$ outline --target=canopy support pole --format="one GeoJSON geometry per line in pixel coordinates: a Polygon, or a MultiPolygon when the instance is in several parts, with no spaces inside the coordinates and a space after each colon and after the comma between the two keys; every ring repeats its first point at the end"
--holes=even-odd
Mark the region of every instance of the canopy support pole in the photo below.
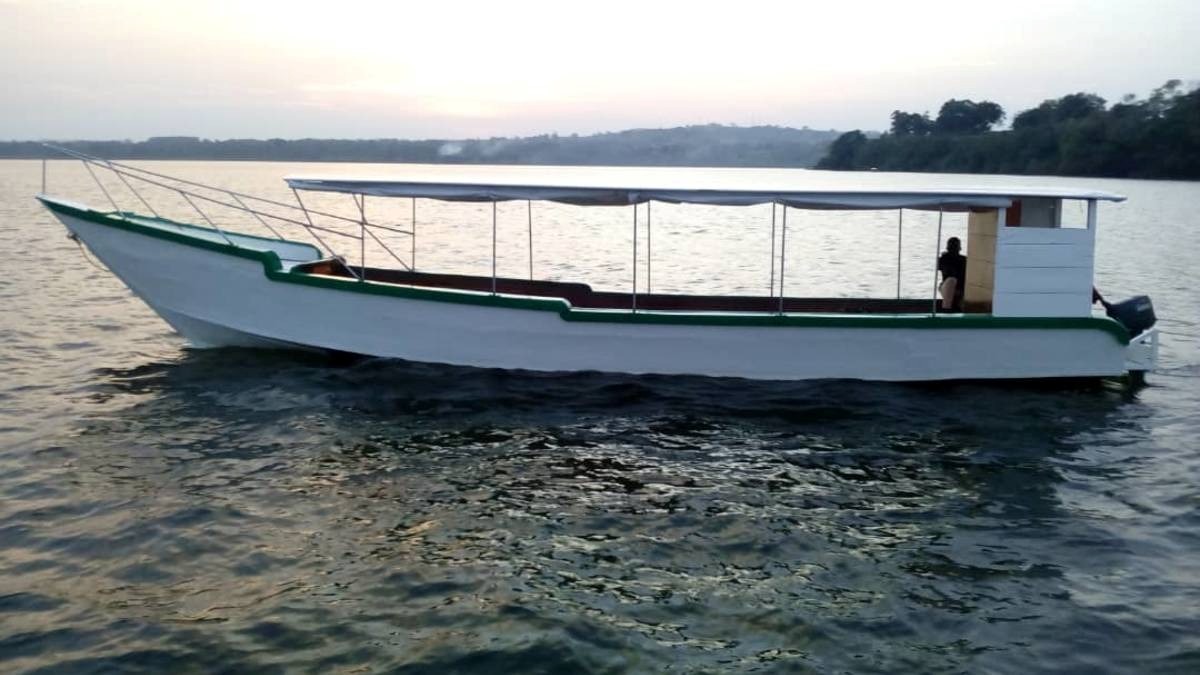
{"type": "Polygon", "coordinates": [[[651,267],[652,263],[651,222],[651,202],[647,201],[647,271],[646,275],[647,291],[648,295],[652,293],[652,286],[651,267]]]}
{"type": "Polygon", "coordinates": [[[933,301],[931,311],[931,316],[936,316],[939,299],[938,284],[938,259],[941,245],[943,221],[943,208],[939,205],[937,235],[935,242],[935,249],[933,279],[933,301]]]}
{"type": "Polygon", "coordinates": [[[775,265],[776,267],[775,254],[776,226],[776,203],[772,201],[771,208],[770,256],[770,270],[769,297],[773,297],[775,293],[775,265]]]}
{"type": "Polygon", "coordinates": [[[414,196],[411,201],[411,214],[412,218],[411,227],[411,251],[410,255],[411,271],[416,271],[416,244],[417,232],[416,209],[416,199],[414,196]]]}
{"type": "Polygon", "coordinates": [[[784,289],[785,279],[786,247],[787,221],[787,211],[788,207],[784,203],[782,213],[780,256],[780,272],[779,299],[778,310],[781,315],[784,313],[784,299],[785,293],[784,289]]]}
{"type": "Polygon", "coordinates": [[[903,209],[899,209],[899,213],[897,229],[897,268],[896,291],[896,298],[900,300],[901,294],[901,281],[902,277],[901,273],[902,257],[902,235],[903,209]]]}
{"type": "Polygon", "coordinates": [[[497,275],[496,271],[497,265],[497,203],[494,199],[492,202],[492,267],[492,287],[491,291],[492,295],[496,295],[497,291],[497,275]]]}
{"type": "Polygon", "coordinates": [[[637,203],[633,203],[633,251],[632,270],[633,274],[632,299],[631,307],[633,312],[637,312],[637,242],[638,226],[637,203]]]}
{"type": "Polygon", "coordinates": [[[533,239],[532,216],[532,201],[527,199],[528,227],[529,259],[529,279],[532,281],[534,277],[533,264],[533,239]]]}
{"type": "Polygon", "coordinates": [[[364,281],[366,273],[365,256],[366,223],[365,212],[365,194],[356,196],[351,194],[360,212],[360,282],[364,281]]]}

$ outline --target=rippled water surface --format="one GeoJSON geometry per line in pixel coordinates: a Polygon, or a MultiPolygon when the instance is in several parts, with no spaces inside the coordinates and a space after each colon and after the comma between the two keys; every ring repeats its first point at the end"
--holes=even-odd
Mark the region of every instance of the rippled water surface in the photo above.
{"type": "MultiPolygon", "coordinates": [[[[997,672],[1200,672],[1200,308],[1193,265],[1200,253],[1200,184],[1040,179],[1126,193],[1130,201],[1102,207],[1097,282],[1113,298],[1143,292],[1153,296],[1165,335],[1161,367],[1136,391],[1116,383],[1077,387],[753,382],[709,379],[512,373],[382,361],[339,363],[313,356],[240,350],[192,351],[109,274],[93,267],[31,196],[41,188],[38,162],[0,162],[0,366],[0,669],[4,672],[997,672]]],[[[655,289],[766,290],[769,211],[654,207],[655,289]]],[[[792,215],[788,264],[802,293],[895,293],[895,213],[835,218],[805,211],[792,215]]],[[[629,211],[534,205],[538,276],[581,279],[609,289],[629,285],[629,211]]],[[[481,272],[490,251],[490,209],[421,204],[418,258],[428,268],[481,272]]],[[[284,197],[278,177],[304,167],[275,164],[160,163],[172,173],[284,197]]],[[[903,292],[918,296],[930,285],[936,216],[913,214],[901,251],[903,292]]],[[[501,273],[519,274],[528,263],[524,204],[501,208],[501,273]]],[[[50,192],[101,204],[104,197],[79,169],[50,165],[50,192]]],[[[401,222],[410,205],[370,205],[401,222]]]]}

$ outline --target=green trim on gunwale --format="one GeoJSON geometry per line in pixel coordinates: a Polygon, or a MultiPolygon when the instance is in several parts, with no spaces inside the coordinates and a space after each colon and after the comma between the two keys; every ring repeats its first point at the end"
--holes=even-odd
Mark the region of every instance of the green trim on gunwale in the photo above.
{"type": "MultiPolygon", "coordinates": [[[[714,326],[860,328],[889,329],[1041,329],[1102,330],[1124,345],[1129,343],[1129,336],[1124,327],[1110,318],[1090,317],[996,317],[988,315],[878,315],[703,313],[578,309],[561,299],[498,295],[460,290],[432,289],[285,271],[278,255],[273,251],[251,250],[138,223],[123,213],[108,213],[74,207],[39,195],[38,200],[52,211],[90,222],[224,254],[260,261],[269,280],[332,290],[422,300],[502,308],[556,312],[563,320],[583,322],[714,326]]],[[[216,230],[162,219],[146,219],[211,232],[216,230]]],[[[268,242],[277,241],[258,237],[268,242]]]]}

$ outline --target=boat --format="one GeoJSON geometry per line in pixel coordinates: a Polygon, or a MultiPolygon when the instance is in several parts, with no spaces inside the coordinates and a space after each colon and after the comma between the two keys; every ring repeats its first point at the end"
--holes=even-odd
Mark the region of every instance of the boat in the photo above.
{"type": "Polygon", "coordinates": [[[112,171],[147,210],[121,210],[101,180],[96,181],[113,208],[99,208],[40,193],[37,198],[87,250],[194,347],[298,348],[471,367],[557,372],[576,371],[793,380],[836,378],[883,381],[907,381],[1117,377],[1153,370],[1160,342],[1152,320],[1125,322],[1093,312],[1093,285],[1098,203],[1125,199],[1108,192],[1057,187],[874,187],[671,185],[591,185],[568,181],[519,183],[493,180],[450,181],[320,175],[284,177],[296,203],[262,198],[60,149],[89,168],[112,171]],[[967,269],[961,311],[940,311],[935,271],[927,298],[812,298],[785,296],[783,286],[788,212],[795,209],[895,211],[902,224],[905,210],[937,211],[939,243],[943,213],[967,212],[967,269]],[[770,295],[732,296],[638,292],[638,231],[657,202],[724,206],[772,205],[772,247],[779,213],[779,256],[772,250],[770,295]],[[633,289],[627,292],[600,291],[582,283],[535,279],[496,276],[495,204],[513,200],[630,208],[633,230],[633,289]],[[412,229],[372,222],[367,216],[367,198],[418,200],[491,203],[493,216],[492,274],[475,276],[415,270],[415,215],[412,229]],[[179,193],[199,214],[196,223],[162,218],[134,186],[138,181],[179,193]],[[242,210],[270,230],[273,237],[235,232],[218,226],[203,207],[242,210]],[[315,192],[349,194],[358,218],[309,209],[301,196],[315,192]],[[1087,204],[1083,227],[1065,227],[1060,218],[1067,199],[1087,204]],[[337,257],[327,239],[349,236],[361,260],[337,257]],[[389,266],[367,265],[366,243],[382,246],[395,261],[389,266]],[[396,250],[395,238],[412,238],[412,260],[396,250]],[[283,237],[281,224],[310,236],[283,237]]]}

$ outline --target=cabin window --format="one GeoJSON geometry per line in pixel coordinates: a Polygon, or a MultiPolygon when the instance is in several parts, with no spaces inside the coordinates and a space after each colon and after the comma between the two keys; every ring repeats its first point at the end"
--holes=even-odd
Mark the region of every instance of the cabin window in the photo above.
{"type": "Polygon", "coordinates": [[[1051,198],[1025,198],[1014,201],[1006,211],[1005,227],[1087,229],[1088,219],[1086,200],[1066,200],[1051,198]]]}
{"type": "Polygon", "coordinates": [[[1088,225],[1088,206],[1086,200],[1061,200],[1061,205],[1060,222],[1059,227],[1067,229],[1087,229],[1088,225]]]}
{"type": "Polygon", "coordinates": [[[1048,198],[1024,198],[1019,200],[1014,200],[1012,205],[1006,211],[1006,226],[1011,227],[1040,228],[1052,228],[1059,227],[1061,213],[1060,206],[1060,200],[1048,198]]]}

